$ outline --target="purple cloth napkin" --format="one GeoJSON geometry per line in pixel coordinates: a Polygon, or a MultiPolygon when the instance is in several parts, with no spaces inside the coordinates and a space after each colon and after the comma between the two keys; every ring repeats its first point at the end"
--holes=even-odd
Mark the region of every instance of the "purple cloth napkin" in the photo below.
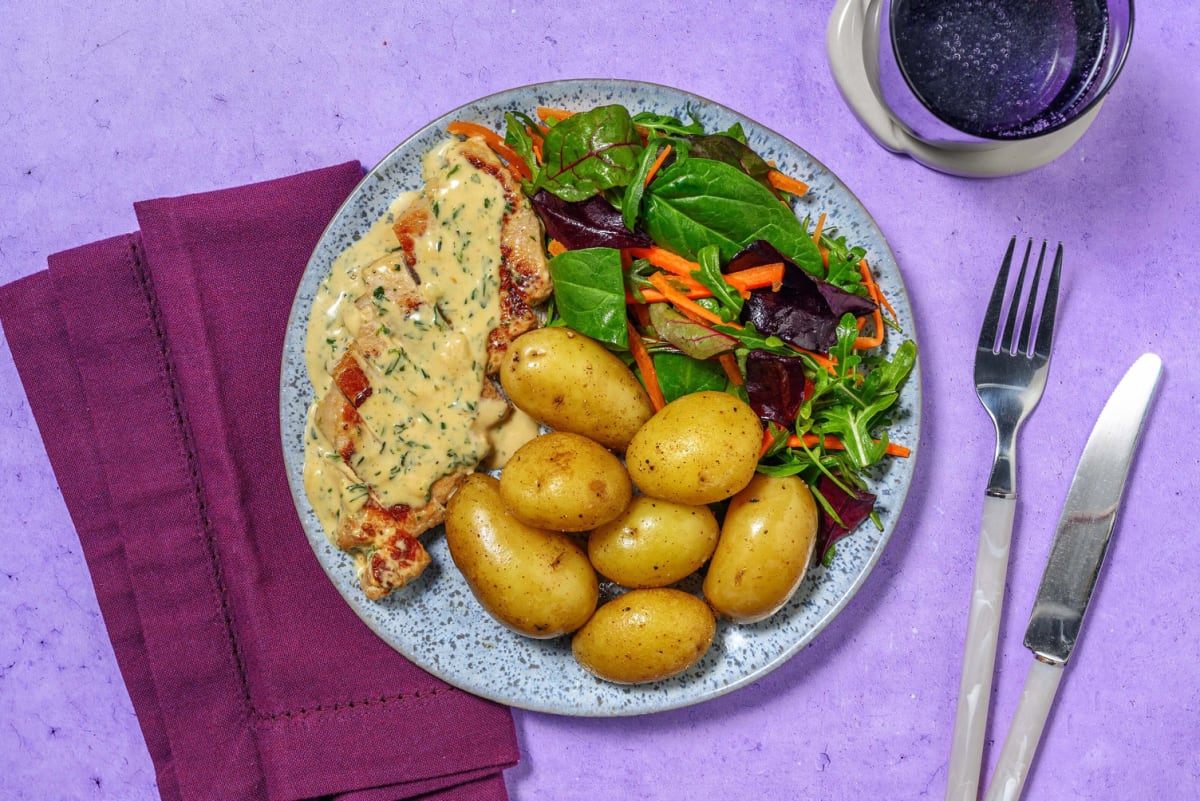
{"type": "Polygon", "coordinates": [[[0,288],[0,318],[85,555],[116,654],[157,771],[162,799],[302,799],[328,797],[357,801],[414,798],[496,801],[507,798],[501,771],[519,758],[509,710],[460,691],[414,667],[375,636],[349,609],[323,573],[302,532],[285,477],[278,421],[278,383],[284,332],[296,285],[321,231],[363,174],[359,164],[349,163],[257,185],[135,204],[140,231],[50,256],[49,269],[0,288]]]}

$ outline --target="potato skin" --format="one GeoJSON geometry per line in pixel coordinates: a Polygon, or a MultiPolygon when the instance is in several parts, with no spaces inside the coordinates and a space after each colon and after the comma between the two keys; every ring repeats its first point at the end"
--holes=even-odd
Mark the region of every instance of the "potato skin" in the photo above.
{"type": "Polygon", "coordinates": [[[703,596],[720,615],[738,623],[751,623],[767,618],[789,601],[803,579],[813,555],[818,522],[817,506],[806,483],[796,476],[776,477],[756,474],[749,484],[731,500],[722,527],[721,535],[703,583],[703,596]]]}
{"type": "Polygon", "coordinates": [[[754,411],[740,399],[724,392],[704,391],[683,396],[666,405],[639,429],[626,451],[627,468],[635,485],[647,495],[683,504],[702,505],[727,499],[744,487],[754,475],[762,445],[762,426],[754,411]]]}
{"type": "Polygon", "coordinates": [[[713,512],[706,506],[683,505],[639,494],[618,518],[593,530],[588,539],[588,555],[596,570],[610,580],[629,588],[646,588],[667,586],[681,580],[699,569],[712,554],[719,536],[719,525],[713,512]]]}
{"type": "Polygon", "coordinates": [[[522,522],[539,528],[573,532],[588,531],[617,517],[628,505],[632,495],[632,486],[628,474],[620,460],[604,447],[583,436],[567,432],[550,432],[534,439],[519,448],[507,464],[500,477],[500,495],[510,512],[522,522]]]}
{"type": "Polygon", "coordinates": [[[510,346],[499,371],[501,384],[509,399],[520,409],[551,429],[581,434],[613,450],[624,451],[634,434],[654,411],[645,390],[625,364],[598,342],[568,328],[548,327],[533,330],[519,336],[510,346]]]}
{"type": "Polygon", "coordinates": [[[445,524],[446,539],[452,558],[483,608],[505,626],[528,637],[542,639],[568,634],[580,628],[592,616],[598,601],[598,579],[583,550],[566,534],[526,526],[508,512],[500,497],[498,480],[486,474],[478,473],[470,475],[448,503],[445,524]]]}
{"type": "Polygon", "coordinates": [[[661,680],[682,673],[700,660],[710,648],[715,632],[715,617],[706,603],[694,595],[672,588],[635,589],[601,606],[589,621],[572,639],[573,654],[580,665],[598,677],[615,683],[636,684],[661,680]]]}

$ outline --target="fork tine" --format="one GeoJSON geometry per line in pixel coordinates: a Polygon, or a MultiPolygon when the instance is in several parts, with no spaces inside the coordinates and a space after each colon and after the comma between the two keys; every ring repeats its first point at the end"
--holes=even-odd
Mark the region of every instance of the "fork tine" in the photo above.
{"type": "Polygon", "coordinates": [[[1009,311],[1006,326],[1002,332],[999,346],[1000,352],[1014,353],[1014,346],[1018,339],[1017,322],[1020,304],[1023,294],[1024,284],[1032,247],[1032,239],[1026,246],[1021,268],[1019,272],[1011,295],[1009,311]]]}
{"type": "Polygon", "coordinates": [[[1015,235],[1010,241],[1002,262],[1001,268],[995,282],[985,313],[978,344],[978,349],[995,350],[997,335],[997,327],[1001,316],[1016,239],[1015,235]]]}
{"type": "Polygon", "coordinates": [[[1063,258],[1063,247],[1060,241],[1057,247],[1054,261],[1048,282],[1038,327],[1038,333],[1034,348],[1035,354],[1043,358],[1048,358],[1052,347],[1055,320],[1060,277],[1063,258]]]}
{"type": "Polygon", "coordinates": [[[1043,241],[1026,303],[1026,307],[1016,352],[1020,355],[1031,355],[1030,343],[1033,333],[1034,314],[1039,290],[1041,286],[1042,274],[1046,252],[1047,243],[1043,241]]]}

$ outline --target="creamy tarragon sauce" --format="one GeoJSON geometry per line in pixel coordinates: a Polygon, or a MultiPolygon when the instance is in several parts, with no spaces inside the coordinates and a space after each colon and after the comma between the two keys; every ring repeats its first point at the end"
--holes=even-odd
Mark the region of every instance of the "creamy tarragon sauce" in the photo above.
{"type": "Polygon", "coordinates": [[[369,379],[373,393],[358,409],[368,435],[349,468],[315,423],[316,402],[310,407],[307,427],[304,480],[306,492],[328,535],[334,531],[341,514],[366,502],[368,484],[384,506],[427,504],[432,483],[457,469],[471,470],[490,454],[486,468],[499,467],[515,447],[536,434],[536,423],[516,409],[501,426],[496,425],[510,412],[503,400],[481,397],[489,333],[500,321],[499,277],[500,229],[506,203],[499,181],[469,164],[455,147],[457,141],[448,141],[427,154],[422,164],[425,181],[437,189],[432,199],[435,214],[424,234],[414,240],[423,305],[413,314],[386,302],[372,302],[366,314],[354,303],[366,293],[372,271],[404,269],[399,244],[392,227],[401,211],[418,196],[416,192],[399,196],[367,232],[337,257],[314,299],[306,336],[306,365],[318,402],[332,386],[332,369],[354,339],[367,332],[381,335],[388,344],[381,355],[358,360],[369,379]]]}

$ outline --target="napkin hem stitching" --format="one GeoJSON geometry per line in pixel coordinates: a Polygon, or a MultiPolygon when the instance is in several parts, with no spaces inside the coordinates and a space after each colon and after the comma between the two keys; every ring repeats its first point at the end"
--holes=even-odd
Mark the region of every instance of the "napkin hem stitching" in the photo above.
{"type": "Polygon", "coordinates": [[[163,370],[170,392],[170,401],[179,430],[180,444],[186,460],[187,471],[201,526],[202,537],[216,584],[220,614],[231,650],[243,701],[243,713],[248,718],[254,710],[243,656],[235,634],[232,613],[216,547],[200,474],[199,462],[187,414],[183,406],[173,354],[165,333],[165,325],[150,271],[143,259],[140,244],[135,239],[129,243],[136,276],[146,299],[152,330],[163,358],[163,370]]]}
{"type": "Polygon", "coordinates": [[[382,697],[314,705],[310,707],[304,706],[279,712],[262,712],[255,710],[255,714],[260,721],[267,722],[294,719],[321,713],[336,713],[359,708],[371,708],[399,702],[428,698],[448,693],[458,692],[457,688],[448,687],[382,697]]]}

